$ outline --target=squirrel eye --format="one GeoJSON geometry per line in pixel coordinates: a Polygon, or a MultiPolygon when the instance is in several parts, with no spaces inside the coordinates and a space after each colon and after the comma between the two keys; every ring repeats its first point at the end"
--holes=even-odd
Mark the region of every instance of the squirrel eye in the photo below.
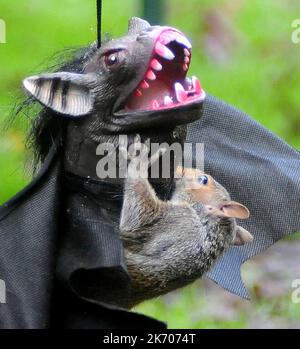
{"type": "Polygon", "coordinates": [[[198,181],[200,184],[207,185],[209,180],[207,176],[203,175],[203,176],[198,177],[198,181]]]}
{"type": "Polygon", "coordinates": [[[111,67],[118,64],[119,63],[118,54],[116,53],[115,53],[105,56],[105,64],[109,67],[111,67]]]}

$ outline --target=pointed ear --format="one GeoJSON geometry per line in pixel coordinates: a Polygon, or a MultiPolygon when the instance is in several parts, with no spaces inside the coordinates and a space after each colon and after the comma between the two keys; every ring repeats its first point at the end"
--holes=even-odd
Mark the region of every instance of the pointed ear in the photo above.
{"type": "Polygon", "coordinates": [[[137,17],[133,17],[129,22],[128,29],[128,34],[131,35],[138,34],[142,31],[152,26],[146,21],[137,17]]]}
{"type": "Polygon", "coordinates": [[[234,201],[230,201],[221,207],[220,209],[223,213],[225,217],[232,218],[245,219],[249,218],[250,214],[248,208],[243,205],[239,203],[234,201]]]}
{"type": "Polygon", "coordinates": [[[253,241],[253,237],[252,234],[245,229],[240,226],[237,226],[236,229],[236,234],[235,238],[232,245],[241,246],[245,244],[249,243],[253,241]]]}
{"type": "Polygon", "coordinates": [[[37,100],[42,104],[56,112],[71,117],[79,117],[91,113],[94,103],[94,98],[90,88],[91,78],[86,74],[78,74],[63,72],[48,74],[44,74],[37,76],[28,77],[23,82],[24,88],[37,100]]]}

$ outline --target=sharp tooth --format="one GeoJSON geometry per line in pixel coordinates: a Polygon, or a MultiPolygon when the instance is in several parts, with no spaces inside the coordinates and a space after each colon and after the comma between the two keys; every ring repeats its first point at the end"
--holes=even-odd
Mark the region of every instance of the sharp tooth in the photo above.
{"type": "Polygon", "coordinates": [[[158,60],[154,59],[153,59],[150,64],[151,68],[157,71],[161,71],[163,67],[158,60]]]}
{"type": "Polygon", "coordinates": [[[185,48],[184,51],[184,53],[186,57],[190,57],[190,55],[191,55],[189,50],[185,48]]]}
{"type": "Polygon", "coordinates": [[[156,80],[156,76],[152,70],[150,69],[147,73],[146,75],[147,79],[151,80],[152,81],[156,80]]]}
{"type": "Polygon", "coordinates": [[[178,34],[176,38],[176,42],[184,46],[189,49],[193,48],[192,47],[192,45],[187,38],[182,35],[178,34]]]}
{"type": "Polygon", "coordinates": [[[156,53],[160,56],[168,60],[172,60],[176,57],[175,56],[172,51],[165,46],[159,42],[157,42],[155,48],[156,53]]]}
{"type": "Polygon", "coordinates": [[[140,84],[140,88],[144,89],[148,89],[150,86],[145,80],[140,84]]]}
{"type": "Polygon", "coordinates": [[[194,76],[193,75],[192,80],[193,87],[197,94],[200,94],[202,92],[202,88],[199,80],[194,76]]]}
{"type": "Polygon", "coordinates": [[[187,100],[188,96],[187,97],[187,93],[184,88],[180,83],[176,83],[175,86],[175,90],[177,101],[181,103],[187,100]]]}
{"type": "Polygon", "coordinates": [[[160,106],[157,100],[152,100],[151,103],[151,108],[152,110],[157,109],[160,107],[160,106]]]}
{"type": "Polygon", "coordinates": [[[186,71],[188,71],[189,68],[187,64],[184,64],[183,66],[183,70],[186,71]]]}
{"type": "Polygon", "coordinates": [[[165,96],[164,99],[164,105],[167,106],[174,104],[173,103],[173,101],[171,97],[167,96],[165,96]]]}
{"type": "Polygon", "coordinates": [[[138,89],[137,89],[134,94],[135,94],[136,97],[141,97],[142,96],[142,92],[138,89]]]}

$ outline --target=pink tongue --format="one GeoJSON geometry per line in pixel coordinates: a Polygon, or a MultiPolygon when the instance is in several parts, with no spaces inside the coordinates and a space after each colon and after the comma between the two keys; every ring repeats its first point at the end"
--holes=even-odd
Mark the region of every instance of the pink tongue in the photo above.
{"type": "Polygon", "coordinates": [[[154,101],[156,101],[161,105],[163,104],[164,98],[165,96],[170,94],[168,87],[165,83],[158,80],[155,80],[157,81],[151,83],[151,88],[142,90],[142,96],[136,97],[138,96],[132,96],[128,102],[127,106],[131,109],[135,109],[140,110],[150,109],[153,105],[154,101]]]}

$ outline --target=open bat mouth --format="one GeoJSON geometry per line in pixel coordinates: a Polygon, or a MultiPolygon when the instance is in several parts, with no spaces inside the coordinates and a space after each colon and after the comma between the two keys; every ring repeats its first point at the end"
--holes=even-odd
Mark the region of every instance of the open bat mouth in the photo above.
{"type": "Polygon", "coordinates": [[[187,74],[190,66],[192,55],[191,51],[192,46],[188,39],[180,32],[174,29],[165,27],[152,31],[149,35],[153,38],[155,43],[151,58],[146,72],[141,81],[123,105],[122,112],[126,114],[134,112],[161,111],[184,107],[189,104],[203,102],[206,95],[201,86],[199,80],[195,77],[187,78],[187,74]]]}

